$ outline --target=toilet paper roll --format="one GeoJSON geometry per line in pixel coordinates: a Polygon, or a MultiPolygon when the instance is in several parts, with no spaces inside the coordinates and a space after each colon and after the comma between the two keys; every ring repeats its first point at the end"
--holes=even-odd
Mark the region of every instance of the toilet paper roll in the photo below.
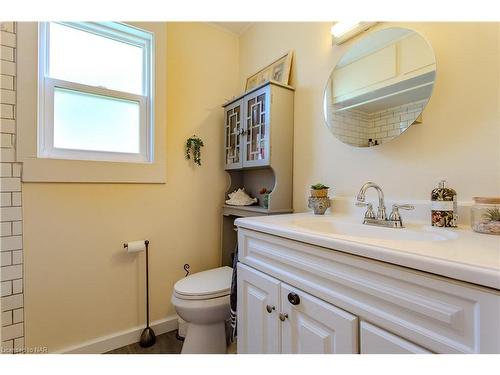
{"type": "Polygon", "coordinates": [[[145,240],[142,240],[138,241],[134,241],[126,243],[125,250],[130,253],[131,252],[138,252],[143,251],[146,249],[145,240]]]}

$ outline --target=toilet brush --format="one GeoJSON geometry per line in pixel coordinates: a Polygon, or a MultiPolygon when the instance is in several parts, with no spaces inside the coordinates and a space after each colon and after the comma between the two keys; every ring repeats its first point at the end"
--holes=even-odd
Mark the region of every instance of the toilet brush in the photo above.
{"type": "Polygon", "coordinates": [[[148,253],[149,241],[147,240],[145,241],[146,253],[146,323],[146,327],[141,334],[139,344],[142,348],[149,347],[155,344],[156,340],[155,334],[153,330],[149,325],[150,321],[149,312],[149,278],[148,253]]]}

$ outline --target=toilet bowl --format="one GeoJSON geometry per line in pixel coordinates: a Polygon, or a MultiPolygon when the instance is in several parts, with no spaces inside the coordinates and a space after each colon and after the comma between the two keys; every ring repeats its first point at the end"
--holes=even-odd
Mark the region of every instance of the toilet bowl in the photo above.
{"type": "Polygon", "coordinates": [[[171,300],[178,315],[188,323],[187,331],[182,350],[182,354],[219,354],[226,353],[226,321],[230,315],[230,292],[232,273],[232,268],[226,266],[193,274],[176,282],[171,300]]]}

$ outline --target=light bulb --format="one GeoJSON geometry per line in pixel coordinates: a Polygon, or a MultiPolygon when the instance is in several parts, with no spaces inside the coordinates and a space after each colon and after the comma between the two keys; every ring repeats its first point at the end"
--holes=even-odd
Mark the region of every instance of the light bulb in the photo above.
{"type": "Polygon", "coordinates": [[[339,38],[348,32],[354,29],[359,26],[361,22],[359,21],[340,21],[342,22],[337,22],[331,27],[331,31],[332,35],[336,38],[339,38]]]}

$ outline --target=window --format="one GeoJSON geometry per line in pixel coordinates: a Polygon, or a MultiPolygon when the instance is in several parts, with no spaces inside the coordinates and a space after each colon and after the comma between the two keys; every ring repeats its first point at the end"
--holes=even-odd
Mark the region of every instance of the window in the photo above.
{"type": "Polygon", "coordinates": [[[149,32],[119,23],[111,22],[95,23],[89,22],[40,23],[39,36],[38,150],[38,157],[45,158],[151,163],[153,158],[153,68],[153,35],[149,32]]]}

